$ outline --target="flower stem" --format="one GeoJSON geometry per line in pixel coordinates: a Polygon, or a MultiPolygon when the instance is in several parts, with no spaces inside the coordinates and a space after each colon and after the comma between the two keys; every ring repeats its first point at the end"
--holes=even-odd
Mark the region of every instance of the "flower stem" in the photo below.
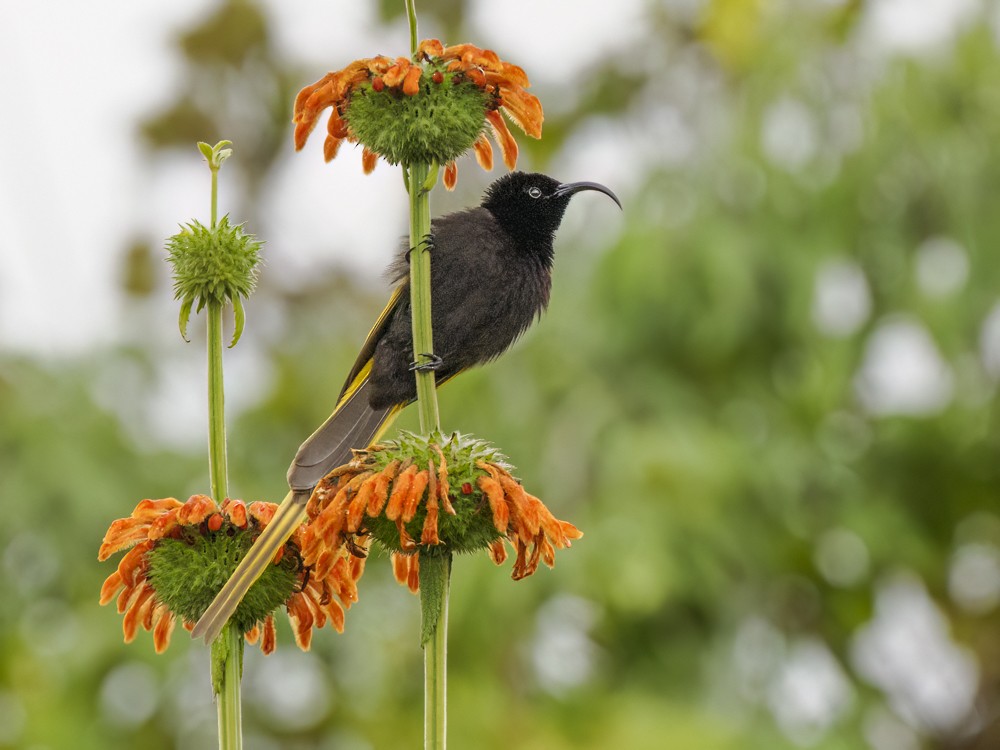
{"type": "MultiPolygon", "coordinates": [[[[210,481],[213,499],[221,505],[228,496],[228,476],[225,419],[223,361],[223,301],[208,301],[207,308],[208,432],[210,481]]],[[[217,698],[217,703],[220,750],[242,750],[241,700],[241,683],[244,642],[241,633],[231,621],[211,646],[213,684],[217,698]]],[[[211,172],[211,227],[214,231],[217,225],[218,203],[218,174],[222,163],[231,152],[222,148],[230,142],[224,141],[205,152],[211,172]]]]}
{"type": "Polygon", "coordinates": [[[223,347],[222,302],[210,302],[207,307],[209,444],[209,464],[212,495],[220,505],[228,496],[227,463],[223,374],[223,347]]]}
{"type": "MultiPolygon", "coordinates": [[[[423,620],[421,642],[424,649],[424,744],[425,750],[444,750],[446,746],[447,706],[446,688],[447,668],[447,616],[451,555],[420,553],[420,591],[423,620]]],[[[410,202],[410,279],[413,358],[418,362],[426,361],[433,352],[431,301],[431,266],[429,193],[437,180],[437,168],[422,162],[403,166],[410,202]]],[[[437,401],[435,373],[433,369],[417,369],[415,373],[420,430],[424,435],[440,432],[440,421],[437,401]]],[[[406,0],[412,55],[417,55],[418,37],[415,0],[406,0]]]]}
{"type": "MultiPolygon", "coordinates": [[[[411,310],[414,359],[418,362],[427,361],[427,354],[433,354],[430,277],[431,273],[431,251],[427,243],[430,233],[429,188],[426,183],[432,171],[427,164],[413,164],[409,166],[410,222],[410,276],[411,310]]],[[[421,432],[425,434],[440,430],[435,374],[432,369],[417,369],[415,373],[419,420],[421,432]]]]}
{"type": "Polygon", "coordinates": [[[241,683],[244,641],[243,636],[231,621],[225,627],[222,634],[213,642],[211,650],[213,681],[217,698],[219,742],[220,750],[238,750],[242,749],[241,710],[241,683]]]}
{"type": "Polygon", "coordinates": [[[446,746],[447,712],[447,629],[448,597],[452,555],[421,552],[419,572],[423,624],[422,622],[424,657],[424,750],[444,750],[446,746]]]}
{"type": "Polygon", "coordinates": [[[417,22],[415,6],[415,0],[406,0],[406,6],[410,31],[411,54],[416,55],[419,43],[418,36],[417,22]]]}

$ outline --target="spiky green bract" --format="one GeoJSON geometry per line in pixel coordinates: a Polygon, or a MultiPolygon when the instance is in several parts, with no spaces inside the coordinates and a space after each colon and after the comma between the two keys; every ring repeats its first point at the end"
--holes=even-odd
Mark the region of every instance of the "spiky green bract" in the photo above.
{"type": "MultiPolygon", "coordinates": [[[[199,619],[250,548],[260,529],[241,529],[230,524],[224,524],[218,532],[202,534],[199,529],[183,529],[180,538],[161,539],[148,554],[149,577],[159,599],[164,602],[175,615],[193,623],[199,619]]],[[[295,592],[297,560],[295,555],[285,554],[277,565],[269,565],[238,606],[230,620],[243,634],[271,614],[295,592]]]]}
{"type": "Polygon", "coordinates": [[[181,231],[167,239],[168,260],[173,268],[175,298],[183,301],[178,325],[185,340],[187,325],[192,308],[196,303],[198,313],[209,303],[224,304],[228,302],[233,304],[236,318],[233,346],[241,333],[244,319],[242,299],[248,297],[255,288],[262,244],[254,235],[245,233],[242,225],[231,225],[227,214],[212,229],[195,220],[181,227],[181,231]]]}
{"type": "Polygon", "coordinates": [[[370,81],[359,85],[351,96],[344,117],[358,141],[393,164],[444,164],[457,158],[470,149],[484,129],[486,112],[493,96],[463,77],[447,72],[445,63],[428,62],[421,76],[419,92],[411,97],[395,89],[374,90],[370,81]],[[441,83],[434,83],[434,73],[441,73],[441,83]]]}
{"type": "MultiPolygon", "coordinates": [[[[454,516],[438,508],[438,533],[442,544],[432,546],[418,545],[421,550],[433,549],[439,554],[472,552],[487,549],[501,534],[494,525],[492,512],[488,500],[478,487],[477,480],[488,473],[476,466],[479,461],[495,464],[509,470],[505,457],[492,445],[486,441],[456,432],[446,439],[440,432],[425,436],[401,431],[397,440],[380,443],[376,448],[356,454],[365,461],[365,467],[378,472],[398,458],[403,465],[408,461],[417,465],[418,469],[427,469],[431,461],[436,470],[440,463],[440,456],[435,446],[439,447],[447,465],[450,500],[456,512],[454,516]]],[[[366,519],[367,528],[375,541],[391,552],[402,551],[397,523],[381,515],[366,519]]],[[[415,515],[405,526],[407,533],[419,542],[426,515],[426,502],[421,502],[415,515]]]]}

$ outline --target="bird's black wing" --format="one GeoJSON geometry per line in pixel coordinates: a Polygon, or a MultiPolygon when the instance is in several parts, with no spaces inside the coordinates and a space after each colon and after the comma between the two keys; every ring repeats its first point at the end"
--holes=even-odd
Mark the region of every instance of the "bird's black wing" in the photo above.
{"type": "Polygon", "coordinates": [[[369,377],[376,348],[389,326],[399,306],[405,299],[406,285],[401,283],[394,290],[387,304],[370,331],[345,382],[332,414],[299,448],[286,476],[290,487],[305,499],[319,480],[330,470],[350,460],[352,449],[365,447],[375,440],[403,405],[395,404],[380,408],[372,408],[369,403],[369,377]]]}
{"type": "Polygon", "coordinates": [[[378,343],[385,333],[397,309],[406,299],[405,295],[408,291],[408,286],[404,281],[397,285],[385,307],[375,322],[359,352],[355,362],[345,381],[337,403],[338,408],[367,378],[370,371],[375,350],[378,343]]]}

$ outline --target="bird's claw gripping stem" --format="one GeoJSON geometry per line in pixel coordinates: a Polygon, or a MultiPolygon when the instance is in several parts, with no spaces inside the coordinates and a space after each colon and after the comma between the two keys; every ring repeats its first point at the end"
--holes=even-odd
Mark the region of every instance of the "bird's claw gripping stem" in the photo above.
{"type": "Polygon", "coordinates": [[[441,368],[444,363],[442,358],[432,353],[421,353],[420,356],[428,360],[423,362],[416,361],[409,365],[409,371],[436,371],[441,368]]]}
{"type": "Polygon", "coordinates": [[[435,246],[434,238],[432,234],[429,233],[424,236],[420,242],[414,247],[409,248],[406,253],[406,259],[408,263],[411,255],[415,250],[422,250],[426,252],[429,252],[433,250],[435,246]]]}

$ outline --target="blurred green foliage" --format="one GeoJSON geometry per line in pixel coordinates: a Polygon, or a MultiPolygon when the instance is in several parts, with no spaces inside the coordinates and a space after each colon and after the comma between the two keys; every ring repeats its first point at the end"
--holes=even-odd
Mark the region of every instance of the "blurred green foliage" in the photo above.
{"type": "MultiPolygon", "coordinates": [[[[773,4],[714,1],[693,16],[650,3],[642,42],[591,70],[571,103],[547,121],[544,141],[521,145],[544,170],[587,125],[600,120],[620,136],[621,163],[642,166],[623,187],[598,172],[579,176],[611,183],[626,201],[624,220],[592,210],[583,228],[606,240],[595,247],[571,221],[560,235],[552,309],[520,346],[496,363],[459,379],[442,392],[442,424],[490,439],[507,453],[530,489],[587,534],[549,570],[515,585],[483,556],[457,561],[451,605],[450,736],[454,748],[780,748],[994,748],[1000,746],[1000,461],[1000,334],[990,317],[1000,299],[1000,267],[992,258],[1000,220],[994,204],[1000,180],[1000,50],[986,14],[960,33],[945,53],[910,56],[875,50],[860,31],[864,3],[773,4]],[[915,331],[937,359],[887,361],[885,345],[915,331]],[[873,658],[866,647],[882,631],[890,635],[873,658]],[[878,665],[897,664],[895,683],[878,665]]],[[[177,632],[166,656],[154,657],[148,633],[126,647],[114,608],[97,608],[99,586],[112,567],[95,562],[104,528],[142,498],[204,492],[208,469],[199,447],[169,452],[142,435],[143,404],[163,378],[163,352],[138,346],[97,352],[66,366],[0,355],[0,496],[5,497],[0,623],[0,746],[100,748],[212,747],[214,727],[205,649],[177,632]]],[[[283,626],[274,656],[248,655],[245,718],[248,748],[396,748],[419,742],[422,700],[417,601],[391,581],[386,559],[371,559],[343,637],[324,632],[303,657],[283,626]]],[[[279,313],[285,330],[262,344],[274,376],[270,392],[230,420],[230,469],[234,491],[249,500],[281,497],[288,457],[323,417],[384,294],[338,272],[294,292],[270,285],[265,271],[250,316],[279,313]]],[[[225,2],[178,41],[188,81],[176,101],[141,125],[151,149],[189,148],[195,140],[234,139],[247,189],[243,217],[252,216],[286,137],[293,91],[310,80],[273,50],[266,16],[252,2],[225,2]]],[[[148,240],[136,240],[124,259],[124,304],[136,308],[158,287],[149,280],[148,240]]],[[[424,19],[462,37],[463,20],[450,3],[425,4],[424,19]]],[[[385,20],[398,19],[397,3],[382,3],[385,20]]]]}

